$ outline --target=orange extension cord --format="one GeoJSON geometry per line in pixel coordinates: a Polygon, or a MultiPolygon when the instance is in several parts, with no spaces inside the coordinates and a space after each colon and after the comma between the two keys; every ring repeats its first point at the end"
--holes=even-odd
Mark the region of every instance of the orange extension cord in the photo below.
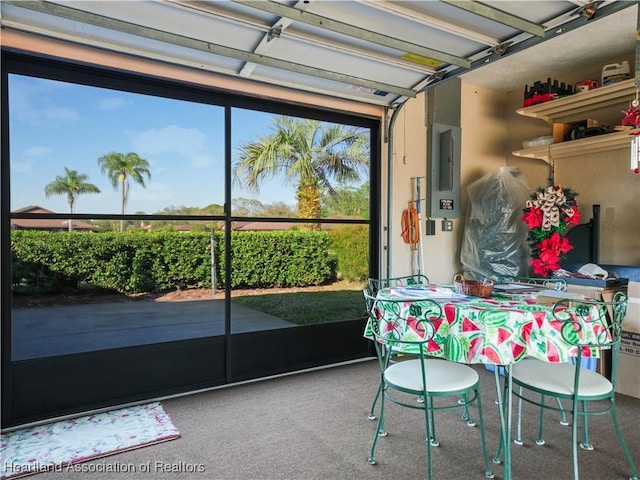
{"type": "Polygon", "coordinates": [[[410,201],[408,209],[404,210],[401,219],[402,237],[405,243],[411,245],[412,249],[415,249],[419,239],[418,223],[419,221],[417,211],[414,207],[412,207],[410,201]]]}

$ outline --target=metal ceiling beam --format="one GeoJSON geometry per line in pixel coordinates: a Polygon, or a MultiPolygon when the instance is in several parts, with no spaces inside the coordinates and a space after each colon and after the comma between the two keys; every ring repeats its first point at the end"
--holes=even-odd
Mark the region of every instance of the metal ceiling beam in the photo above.
{"type": "MultiPolygon", "coordinates": [[[[257,46],[254,48],[253,53],[264,55],[270,50],[274,42],[280,37],[281,33],[289,27],[294,20],[284,18],[279,18],[271,27],[267,33],[263,37],[257,46]]],[[[252,62],[245,62],[238,75],[245,77],[249,77],[257,65],[252,62]]],[[[296,7],[302,9],[306,9],[311,2],[300,0],[296,3],[296,7]]]]}
{"type": "MultiPolygon", "coordinates": [[[[353,45],[349,45],[318,35],[311,34],[307,31],[302,31],[291,25],[294,21],[290,19],[282,18],[268,26],[252,17],[244,15],[221,8],[225,5],[220,2],[212,3],[195,0],[165,0],[171,5],[230,22],[264,32],[263,38],[258,46],[252,52],[265,55],[266,51],[259,50],[260,44],[268,40],[272,30],[281,28],[281,33],[286,31],[286,38],[296,40],[315,46],[322,46],[328,49],[370,60],[383,63],[414,72],[425,74],[431,74],[435,72],[434,68],[415,61],[377,52],[353,45]]],[[[247,71],[251,71],[256,64],[247,64],[240,73],[241,76],[246,76],[247,71]]],[[[308,8],[312,4],[312,0],[301,0],[297,3],[308,8]]],[[[272,44],[274,39],[269,42],[272,44]]]]}
{"type": "Polygon", "coordinates": [[[430,58],[446,63],[466,68],[470,67],[470,60],[428,48],[385,35],[374,32],[318,15],[307,12],[275,2],[262,0],[232,0],[236,3],[279,16],[284,17],[322,29],[327,30],[376,44],[392,48],[423,57],[430,58]]]}
{"type": "Polygon", "coordinates": [[[512,15],[479,2],[471,0],[441,0],[442,2],[458,8],[497,22],[525,32],[529,33],[538,37],[545,37],[545,29],[539,25],[516,16],[512,15]]]}
{"type": "MultiPolygon", "coordinates": [[[[529,48],[555,38],[561,35],[586,25],[589,22],[594,22],[605,17],[640,3],[636,0],[632,1],[616,1],[600,6],[596,16],[590,19],[580,16],[549,29],[546,33],[544,38],[535,37],[531,37],[513,44],[508,49],[505,53],[501,55],[496,52],[489,55],[481,56],[473,60],[470,69],[453,68],[446,71],[441,78],[435,79],[424,88],[430,88],[443,81],[453,78],[482,67],[496,60],[508,56],[527,50],[529,48]]],[[[638,10],[640,16],[640,6],[638,10]]]]}
{"type": "Polygon", "coordinates": [[[232,58],[248,62],[252,62],[270,67],[334,81],[347,84],[351,84],[413,98],[417,95],[414,90],[394,85],[369,80],[357,77],[298,64],[239,50],[205,41],[170,33],[155,29],[76,9],[64,5],[41,1],[4,0],[4,3],[39,12],[132,35],[232,58]]]}
{"type": "MultiPolygon", "coordinates": [[[[83,38],[78,35],[66,34],[13,21],[2,20],[3,28],[9,29],[72,43],[80,44],[84,46],[96,48],[121,54],[136,56],[143,59],[147,59],[194,69],[233,77],[237,73],[232,69],[204,64],[200,62],[187,60],[165,54],[157,54],[131,47],[118,47],[103,41],[83,38]]],[[[257,76],[255,74],[250,80],[287,88],[293,88],[312,93],[344,99],[367,104],[387,107],[389,102],[380,97],[373,95],[369,99],[348,93],[355,90],[345,88],[342,92],[313,86],[303,87],[283,80],[257,76]]],[[[250,91],[244,93],[250,95],[250,91]]]]}
{"type": "Polygon", "coordinates": [[[438,18],[433,17],[427,14],[397,3],[387,2],[381,2],[378,0],[355,0],[368,6],[421,24],[482,44],[490,46],[496,46],[501,43],[500,39],[464,27],[438,18]]]}

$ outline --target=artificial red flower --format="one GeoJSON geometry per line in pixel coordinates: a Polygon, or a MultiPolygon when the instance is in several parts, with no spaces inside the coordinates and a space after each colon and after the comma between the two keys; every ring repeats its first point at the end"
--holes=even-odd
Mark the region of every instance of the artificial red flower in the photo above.
{"type": "Polygon", "coordinates": [[[542,226],[543,216],[543,212],[540,208],[530,207],[527,212],[523,215],[522,219],[526,222],[529,229],[538,228],[542,226]]]}
{"type": "Polygon", "coordinates": [[[551,267],[558,265],[559,269],[559,256],[556,252],[549,250],[541,251],[539,257],[540,261],[547,265],[549,269],[554,269],[551,267]]]}
{"type": "Polygon", "coordinates": [[[534,275],[541,277],[548,277],[550,273],[550,270],[548,266],[538,258],[534,258],[531,262],[532,269],[534,275]]]}
{"type": "Polygon", "coordinates": [[[568,224],[578,225],[580,220],[581,214],[576,205],[576,207],[572,207],[573,215],[569,216],[567,215],[565,222],[568,224]]]}
{"type": "Polygon", "coordinates": [[[540,243],[539,249],[541,253],[541,256],[546,253],[551,253],[556,256],[559,257],[562,253],[566,253],[573,249],[573,246],[571,246],[567,238],[561,237],[559,233],[555,232],[550,237],[543,240],[540,243]]]}

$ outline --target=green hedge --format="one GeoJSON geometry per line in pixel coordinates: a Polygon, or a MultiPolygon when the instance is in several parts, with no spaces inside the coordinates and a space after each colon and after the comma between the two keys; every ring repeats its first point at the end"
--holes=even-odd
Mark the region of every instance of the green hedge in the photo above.
{"type": "MultiPolygon", "coordinates": [[[[51,292],[88,286],[132,293],[211,286],[211,238],[209,232],[112,232],[98,233],[76,232],[19,231],[12,231],[13,281],[15,290],[51,292]]],[[[365,280],[368,275],[368,226],[339,226],[327,232],[284,231],[260,232],[232,232],[232,288],[264,288],[318,285],[335,279],[353,281],[365,280]]],[[[225,276],[224,265],[223,232],[215,232],[216,284],[223,288],[225,276]]]]}
{"type": "Polygon", "coordinates": [[[369,227],[365,225],[342,225],[329,230],[331,241],[331,251],[335,255],[337,264],[336,269],[337,279],[355,282],[366,280],[369,275],[369,227]]]}
{"type": "MultiPolygon", "coordinates": [[[[134,293],[194,287],[211,287],[211,238],[209,232],[107,232],[103,233],[24,231],[12,231],[13,286],[15,291],[53,291],[66,287],[77,288],[83,285],[129,293],[134,293]]],[[[232,288],[263,288],[318,285],[335,278],[335,260],[329,252],[331,240],[327,232],[276,231],[272,232],[232,232],[232,288]]],[[[215,232],[216,281],[219,287],[225,285],[223,232],[215,232]]]]}

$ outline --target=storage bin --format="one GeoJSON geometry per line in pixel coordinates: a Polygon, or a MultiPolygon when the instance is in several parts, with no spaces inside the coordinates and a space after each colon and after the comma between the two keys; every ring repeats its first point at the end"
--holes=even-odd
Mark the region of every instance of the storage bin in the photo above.
{"type": "MultiPolygon", "coordinates": [[[[490,364],[485,364],[485,368],[489,371],[493,373],[495,371],[495,367],[497,366],[490,364]]],[[[503,376],[505,375],[505,371],[503,366],[499,366],[499,373],[502,377],[503,376]]]]}
{"type": "MultiPolygon", "coordinates": [[[[590,357],[583,357],[581,361],[581,367],[595,372],[597,368],[598,358],[590,357]]],[[[570,363],[574,364],[576,360],[570,359],[570,363]]]]}

